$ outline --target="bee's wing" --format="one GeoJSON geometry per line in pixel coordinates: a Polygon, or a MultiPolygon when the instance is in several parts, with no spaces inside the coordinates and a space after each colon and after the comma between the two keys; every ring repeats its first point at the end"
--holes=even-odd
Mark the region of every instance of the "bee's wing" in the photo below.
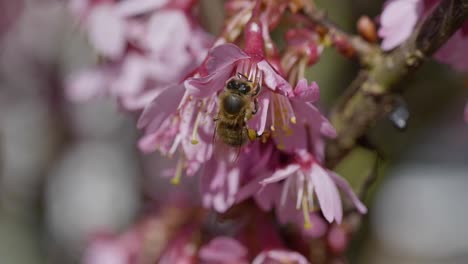
{"type": "Polygon", "coordinates": [[[223,141],[219,136],[217,132],[217,126],[215,126],[215,130],[213,136],[213,155],[218,159],[222,159],[229,164],[237,162],[238,159],[241,151],[242,147],[233,147],[226,144],[223,141]]]}

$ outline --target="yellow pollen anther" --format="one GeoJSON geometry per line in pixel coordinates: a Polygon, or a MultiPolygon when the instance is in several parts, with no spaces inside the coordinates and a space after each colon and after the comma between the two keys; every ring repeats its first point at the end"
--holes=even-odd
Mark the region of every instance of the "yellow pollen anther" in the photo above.
{"type": "Polygon", "coordinates": [[[290,119],[291,123],[296,124],[297,122],[296,117],[291,117],[290,119]]]}
{"type": "Polygon", "coordinates": [[[275,126],[273,124],[270,128],[271,131],[275,131],[275,126]]]}
{"type": "Polygon", "coordinates": [[[256,139],[257,139],[258,136],[256,131],[252,129],[248,129],[247,132],[248,132],[247,135],[248,133],[248,138],[252,141],[256,139]]]}
{"type": "Polygon", "coordinates": [[[304,227],[305,229],[309,229],[312,228],[312,224],[310,218],[308,203],[306,197],[302,197],[302,209],[304,217],[304,227]]]}

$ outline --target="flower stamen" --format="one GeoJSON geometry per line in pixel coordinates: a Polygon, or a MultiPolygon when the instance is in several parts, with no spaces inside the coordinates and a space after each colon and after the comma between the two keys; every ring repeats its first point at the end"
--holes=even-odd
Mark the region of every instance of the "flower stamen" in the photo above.
{"type": "Polygon", "coordinates": [[[198,144],[200,142],[197,139],[198,129],[200,122],[201,116],[200,118],[201,112],[199,112],[196,117],[196,118],[195,122],[194,127],[191,138],[191,143],[194,145],[198,144]]]}
{"type": "Polygon", "coordinates": [[[176,168],[175,174],[173,178],[171,179],[171,183],[175,185],[176,185],[180,184],[180,180],[182,176],[183,168],[184,168],[185,158],[182,156],[178,161],[176,168]]]}
{"type": "Polygon", "coordinates": [[[302,198],[302,208],[304,219],[304,227],[305,229],[309,229],[312,228],[312,224],[310,218],[310,212],[308,204],[307,199],[304,195],[302,198]]]}

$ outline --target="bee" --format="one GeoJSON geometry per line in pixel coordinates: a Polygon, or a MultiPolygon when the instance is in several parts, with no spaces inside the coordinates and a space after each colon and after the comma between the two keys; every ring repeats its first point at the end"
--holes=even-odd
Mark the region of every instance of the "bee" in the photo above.
{"type": "Polygon", "coordinates": [[[216,124],[215,134],[226,144],[233,147],[240,147],[246,143],[249,139],[252,140],[256,138],[256,133],[247,128],[247,121],[253,117],[258,112],[258,105],[257,96],[259,93],[261,87],[248,79],[245,75],[237,72],[237,76],[232,77],[227,81],[224,89],[219,96],[219,111],[217,117],[215,118],[216,124]]]}

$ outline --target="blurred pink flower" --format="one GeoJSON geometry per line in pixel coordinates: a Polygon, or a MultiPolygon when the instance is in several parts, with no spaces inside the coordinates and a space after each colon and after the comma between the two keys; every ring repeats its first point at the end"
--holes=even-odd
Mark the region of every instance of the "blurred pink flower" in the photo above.
{"type": "Polygon", "coordinates": [[[309,262],[304,256],[296,252],[288,250],[282,249],[274,249],[270,250],[267,250],[258,255],[252,262],[252,264],[286,264],[290,263],[301,264],[308,264],[309,262]]]}
{"type": "Polygon", "coordinates": [[[381,15],[380,20],[381,27],[378,32],[379,36],[383,38],[382,47],[385,50],[393,49],[399,45],[409,37],[418,21],[420,16],[423,11],[424,5],[422,0],[388,0],[381,15]]]}
{"type": "Polygon", "coordinates": [[[249,263],[247,260],[247,249],[240,243],[236,240],[232,238],[228,237],[218,237],[213,239],[207,244],[202,247],[199,252],[199,257],[202,263],[209,264],[245,264],[249,263]]]}
{"type": "Polygon", "coordinates": [[[187,7],[193,5],[187,1],[171,2],[164,0],[104,1],[90,1],[76,0],[71,3],[72,10],[79,17],[93,47],[104,62],[100,65],[93,68],[73,73],[66,82],[68,96],[77,101],[83,101],[99,95],[109,95],[117,97],[125,108],[131,110],[138,110],[143,108],[161,92],[162,88],[172,83],[177,82],[202,60],[212,40],[201,28],[188,12],[187,7]],[[172,34],[176,29],[178,33],[177,41],[173,41],[172,34]]]}
{"type": "MultiPolygon", "coordinates": [[[[396,47],[405,41],[412,33],[417,23],[429,13],[435,5],[440,3],[440,0],[387,0],[380,18],[380,22],[381,26],[378,33],[383,40],[381,45],[384,50],[390,50],[396,47]]],[[[465,51],[468,46],[468,22],[465,22],[462,29],[456,32],[449,40],[434,56],[438,60],[451,66],[460,71],[468,71],[468,53],[465,51]]]]}
{"type": "Polygon", "coordinates": [[[19,18],[21,14],[25,4],[23,0],[18,0],[14,1],[8,0],[0,0],[0,41],[3,36],[9,29],[19,18]]]}
{"type": "Polygon", "coordinates": [[[194,234],[199,230],[194,226],[190,226],[182,229],[175,238],[171,239],[171,241],[165,241],[169,243],[162,253],[157,263],[162,264],[171,264],[175,263],[186,264],[193,264],[197,263],[197,255],[198,247],[194,238],[193,240],[194,234]]]}
{"type": "Polygon", "coordinates": [[[468,72],[468,22],[465,23],[462,29],[456,32],[443,47],[436,52],[435,58],[441,62],[445,63],[452,66],[456,70],[462,72],[468,72]]]}
{"type": "Polygon", "coordinates": [[[98,235],[93,238],[85,251],[82,262],[84,264],[134,264],[139,263],[138,260],[140,248],[140,236],[134,230],[119,236],[115,236],[107,234],[98,235]]]}
{"type": "Polygon", "coordinates": [[[342,226],[336,225],[332,225],[327,235],[327,243],[331,251],[335,254],[343,254],[348,247],[348,245],[350,241],[350,237],[346,229],[342,226]]]}

